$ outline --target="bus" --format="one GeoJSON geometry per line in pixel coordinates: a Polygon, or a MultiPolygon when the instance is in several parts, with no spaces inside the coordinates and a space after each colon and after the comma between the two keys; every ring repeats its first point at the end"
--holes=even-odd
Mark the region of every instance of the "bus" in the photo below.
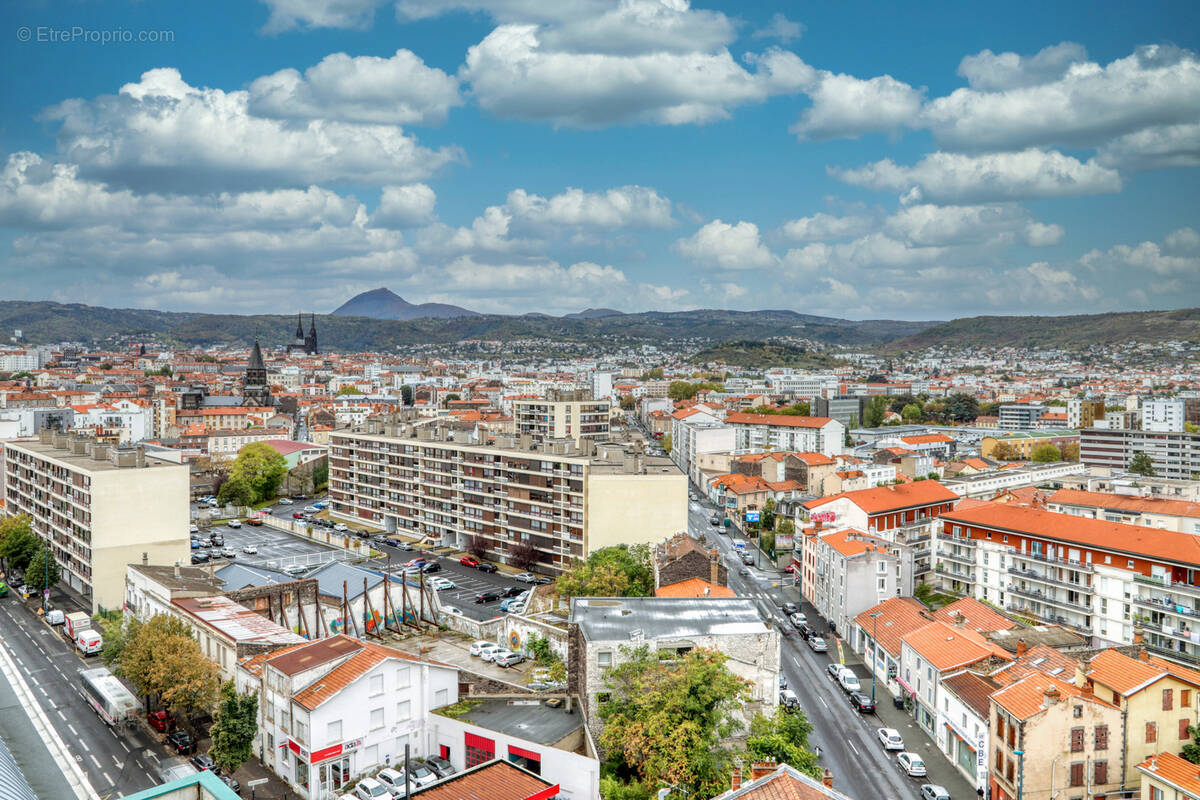
{"type": "Polygon", "coordinates": [[[111,727],[136,720],[140,707],[138,700],[107,668],[98,668],[80,671],[81,690],[85,698],[102,719],[111,727]]]}

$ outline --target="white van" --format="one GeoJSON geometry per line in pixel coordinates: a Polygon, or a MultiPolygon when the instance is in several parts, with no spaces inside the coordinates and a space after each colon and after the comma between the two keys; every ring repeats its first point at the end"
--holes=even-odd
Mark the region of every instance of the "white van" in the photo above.
{"type": "Polygon", "coordinates": [[[103,646],[102,636],[96,631],[92,629],[88,629],[80,632],[76,639],[76,645],[78,650],[85,656],[98,654],[101,650],[103,646]]]}

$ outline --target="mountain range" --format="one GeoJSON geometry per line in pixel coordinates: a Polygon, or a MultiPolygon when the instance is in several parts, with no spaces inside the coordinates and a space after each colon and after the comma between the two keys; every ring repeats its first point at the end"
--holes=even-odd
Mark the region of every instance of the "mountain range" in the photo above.
{"type": "Polygon", "coordinates": [[[396,320],[408,320],[424,318],[437,318],[446,319],[481,315],[475,312],[454,305],[435,303],[412,304],[388,289],[383,287],[358,294],[332,312],[336,316],[354,316],[396,320]]]}

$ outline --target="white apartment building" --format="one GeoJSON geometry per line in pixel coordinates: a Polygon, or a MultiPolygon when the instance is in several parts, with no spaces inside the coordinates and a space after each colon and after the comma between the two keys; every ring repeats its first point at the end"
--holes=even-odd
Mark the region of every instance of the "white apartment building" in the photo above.
{"type": "MultiPolygon", "coordinates": [[[[891,597],[911,596],[913,588],[914,562],[912,548],[854,529],[820,531],[805,537],[804,548],[812,547],[815,564],[815,581],[802,587],[805,596],[822,617],[836,625],[836,629],[851,638],[854,632],[852,622],[859,613],[891,597]]],[[[858,647],[852,640],[851,647],[858,647]]]]}
{"type": "Polygon", "coordinates": [[[692,481],[701,483],[699,462],[702,455],[733,452],[736,447],[736,430],[723,423],[718,415],[706,409],[693,408],[676,411],[671,417],[671,458],[692,481]]]}
{"type": "Polygon", "coordinates": [[[1141,408],[1141,426],[1143,431],[1160,432],[1181,432],[1185,430],[1185,401],[1181,398],[1147,398],[1142,401],[1141,408]]]}
{"type": "Polygon", "coordinates": [[[98,428],[117,433],[121,445],[135,444],[153,436],[154,426],[154,413],[152,408],[143,406],[128,400],[120,400],[110,404],[78,405],[73,407],[75,412],[73,424],[74,428],[98,428]]]}
{"type": "Polygon", "coordinates": [[[65,583],[91,601],[93,610],[121,608],[125,594],[126,566],[135,563],[172,564],[190,559],[188,507],[190,497],[188,467],[149,455],[142,447],[126,449],[113,448],[83,437],[45,431],[38,438],[4,443],[5,513],[30,515],[33,530],[51,545],[65,583]]]}
{"type": "Polygon", "coordinates": [[[818,452],[831,457],[845,452],[844,442],[846,428],[841,422],[827,417],[808,417],[774,414],[729,413],[724,420],[737,431],[737,450],[787,450],[803,452],[818,452]]]}
{"type": "Polygon", "coordinates": [[[522,398],[511,401],[516,433],[531,435],[535,441],[569,438],[577,442],[585,438],[600,440],[608,437],[611,403],[608,398],[594,400],[590,391],[551,389],[545,398],[522,398]]]}
{"type": "Polygon", "coordinates": [[[770,388],[775,392],[792,394],[797,397],[823,397],[831,393],[836,395],[839,385],[839,380],[836,375],[799,373],[788,370],[771,370],[766,373],[765,379],[770,388]]]}
{"type": "Polygon", "coordinates": [[[1169,432],[1092,428],[1080,432],[1080,461],[1087,466],[1104,467],[1117,471],[1124,471],[1135,454],[1144,453],[1150,458],[1158,477],[1190,480],[1194,474],[1200,473],[1200,434],[1175,431],[1169,432]]]}
{"type": "Polygon", "coordinates": [[[328,800],[350,791],[360,778],[403,761],[407,744],[412,758],[436,754],[430,722],[432,710],[458,702],[458,669],[384,646],[341,635],[254,657],[238,665],[238,691],[259,693],[259,725],[254,747],[263,763],[282,778],[296,795],[307,800],[328,800]]]}
{"type": "Polygon", "coordinates": [[[514,546],[528,544],[536,550],[536,568],[552,573],[562,571],[574,560],[608,545],[656,542],[687,528],[687,479],[668,458],[648,456],[634,447],[612,442],[553,440],[535,444],[530,436],[496,438],[487,442],[474,442],[468,434],[433,425],[370,422],[364,429],[332,433],[330,451],[330,510],[334,516],[373,524],[388,531],[401,530],[442,545],[464,549],[470,537],[479,537],[492,557],[506,562],[514,546]]]}
{"type": "Polygon", "coordinates": [[[1141,525],[1162,529],[1200,535],[1200,503],[1186,500],[1157,496],[1145,496],[1083,491],[1072,489],[1060,489],[1047,499],[1047,508],[1052,511],[1133,525],[1141,525]]]}

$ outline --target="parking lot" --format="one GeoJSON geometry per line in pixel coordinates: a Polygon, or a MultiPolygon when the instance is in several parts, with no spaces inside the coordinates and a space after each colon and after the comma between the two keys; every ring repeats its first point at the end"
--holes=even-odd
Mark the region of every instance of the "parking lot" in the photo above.
{"type": "Polygon", "coordinates": [[[314,566],[335,559],[342,551],[317,542],[313,542],[267,524],[260,526],[251,526],[243,524],[241,528],[236,529],[220,524],[201,529],[201,539],[207,534],[216,533],[223,537],[225,546],[235,550],[235,556],[228,560],[252,565],[279,569],[294,564],[314,566]],[[256,546],[258,552],[254,554],[245,554],[242,549],[248,545],[256,546]]]}
{"type": "Polygon", "coordinates": [[[389,572],[394,575],[402,571],[406,562],[414,558],[423,557],[429,560],[437,560],[441,567],[440,571],[427,576],[427,580],[434,577],[444,577],[455,583],[455,588],[442,590],[437,593],[443,606],[450,606],[462,611],[464,616],[481,621],[493,618],[502,614],[499,600],[477,605],[473,600],[478,593],[490,590],[500,590],[518,586],[522,590],[533,588],[501,572],[488,573],[460,564],[458,560],[419,550],[407,551],[383,545],[377,548],[390,556],[390,560],[375,560],[367,566],[389,572]]]}

